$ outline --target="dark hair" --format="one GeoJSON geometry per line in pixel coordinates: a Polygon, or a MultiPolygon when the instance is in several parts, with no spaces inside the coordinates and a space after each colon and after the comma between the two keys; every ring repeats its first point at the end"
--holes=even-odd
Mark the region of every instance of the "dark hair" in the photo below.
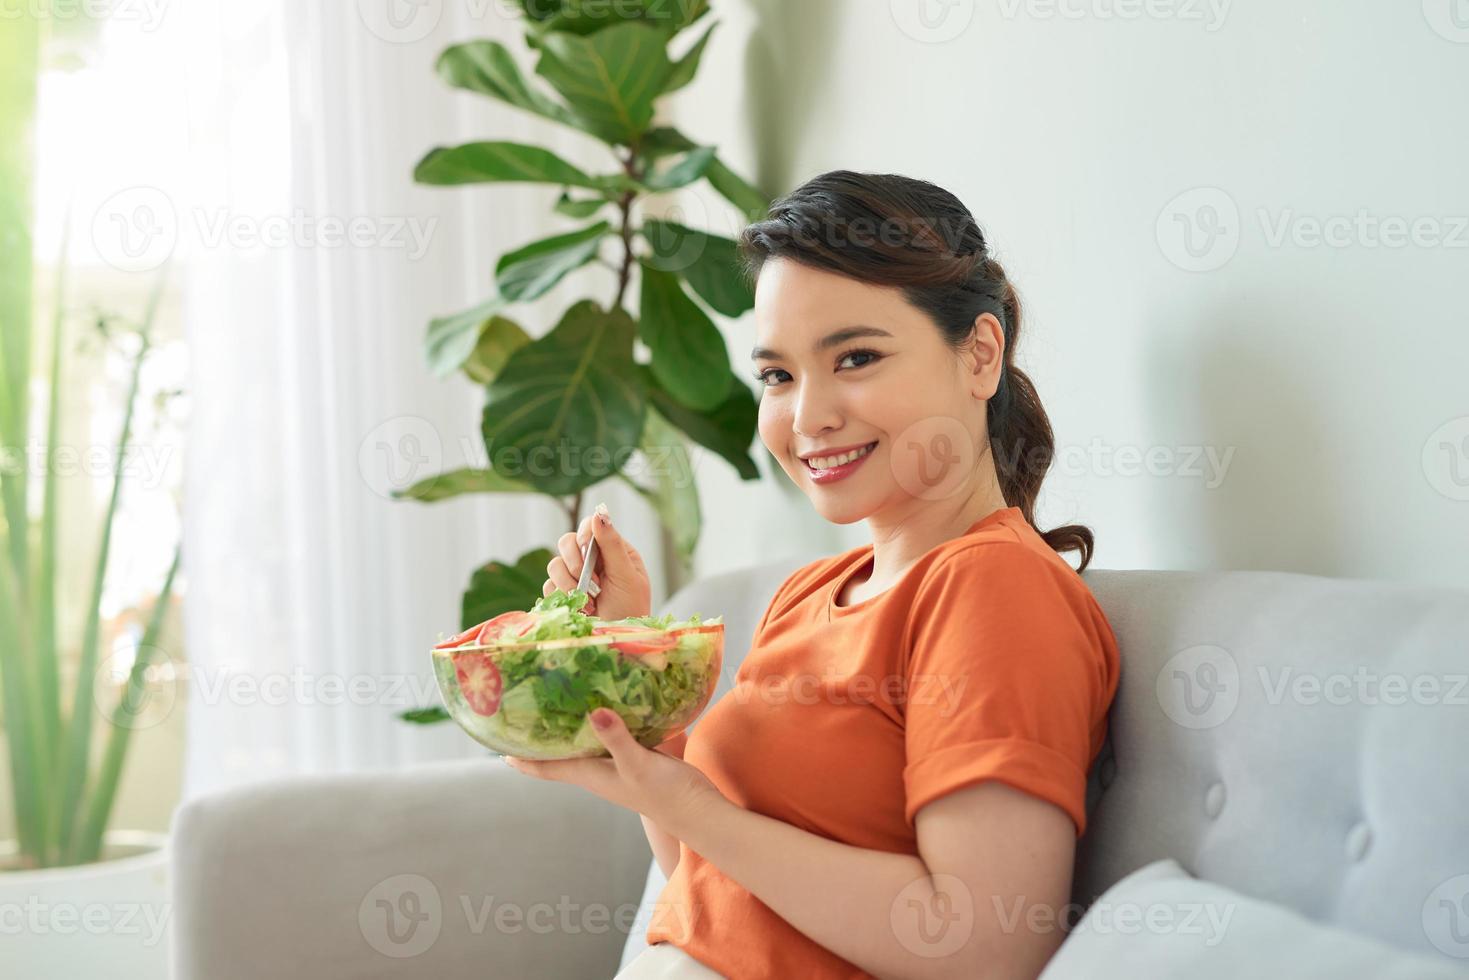
{"type": "MultiPolygon", "coordinates": [[[[767,259],[784,258],[876,285],[899,287],[909,303],[929,316],[953,351],[963,350],[979,315],[991,312],[1002,325],[1005,340],[1001,380],[987,407],[987,424],[998,478],[1007,505],[1019,507],[1027,521],[1034,527],[1034,504],[1054,454],[1054,434],[1031,379],[1013,363],[1021,325],[1020,300],[1000,264],[990,255],[982,232],[970,211],[954,195],[930,182],[898,175],[837,170],[821,174],[771,204],[765,219],[744,227],[738,241],[742,272],[751,289],[767,259]]],[[[1094,548],[1094,533],[1084,525],[1068,524],[1040,534],[1054,551],[1081,551],[1079,571],[1088,565],[1094,548]]]]}

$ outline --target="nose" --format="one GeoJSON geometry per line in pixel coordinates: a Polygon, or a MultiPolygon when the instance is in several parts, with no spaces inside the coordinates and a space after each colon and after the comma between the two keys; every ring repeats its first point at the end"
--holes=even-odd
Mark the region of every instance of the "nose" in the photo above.
{"type": "Polygon", "coordinates": [[[792,429],[796,434],[806,438],[814,438],[827,429],[839,427],[842,418],[835,399],[815,384],[805,384],[797,397],[792,419],[792,429]]]}

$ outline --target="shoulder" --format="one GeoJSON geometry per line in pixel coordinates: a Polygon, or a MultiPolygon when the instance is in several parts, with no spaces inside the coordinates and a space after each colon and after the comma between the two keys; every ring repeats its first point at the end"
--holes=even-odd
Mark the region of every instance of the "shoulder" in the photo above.
{"type": "Polygon", "coordinates": [[[1032,528],[1017,529],[991,528],[944,543],[930,554],[914,593],[907,629],[910,640],[926,632],[945,631],[1024,630],[1031,635],[1084,635],[1110,658],[1115,656],[1116,639],[1102,609],[1081,575],[1032,528]]]}
{"type": "Polygon", "coordinates": [[[918,596],[950,583],[986,583],[1003,588],[1008,592],[1020,587],[1078,595],[1089,595],[1089,590],[1075,569],[1063,558],[1031,527],[1019,528],[1000,523],[945,542],[925,556],[925,567],[921,569],[918,596]]]}

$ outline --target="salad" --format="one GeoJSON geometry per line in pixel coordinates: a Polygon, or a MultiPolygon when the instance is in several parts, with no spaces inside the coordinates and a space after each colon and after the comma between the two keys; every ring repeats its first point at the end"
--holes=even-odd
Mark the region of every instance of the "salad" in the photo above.
{"type": "Polygon", "coordinates": [[[538,600],[529,611],[508,611],[438,643],[432,652],[436,679],[450,716],[473,737],[496,752],[532,759],[557,759],[608,754],[588,721],[592,710],[606,706],[617,712],[638,742],[651,748],[688,726],[705,707],[717,683],[722,661],[724,630],[722,617],[675,620],[672,614],[605,621],[581,612],[588,598],[583,592],[558,590],[538,600]]]}

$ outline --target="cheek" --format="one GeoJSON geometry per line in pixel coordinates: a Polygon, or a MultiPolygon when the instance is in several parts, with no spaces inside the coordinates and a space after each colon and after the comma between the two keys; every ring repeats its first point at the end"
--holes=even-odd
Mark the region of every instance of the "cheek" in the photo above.
{"type": "Polygon", "coordinates": [[[774,401],[768,398],[763,398],[758,402],[757,428],[762,440],[770,451],[778,456],[790,437],[791,427],[789,413],[780,408],[774,401]]]}

